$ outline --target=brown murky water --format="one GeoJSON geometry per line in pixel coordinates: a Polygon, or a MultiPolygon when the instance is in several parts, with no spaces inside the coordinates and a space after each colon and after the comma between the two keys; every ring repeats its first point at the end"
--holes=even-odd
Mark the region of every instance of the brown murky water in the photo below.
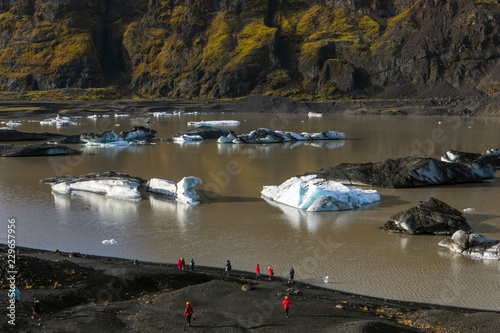
{"type": "MultiPolygon", "coordinates": [[[[5,228],[0,241],[6,243],[7,218],[16,219],[16,241],[19,246],[78,252],[162,262],[176,262],[177,258],[194,259],[197,264],[222,267],[227,259],[231,260],[233,268],[252,271],[256,264],[273,267],[277,275],[286,276],[290,266],[294,266],[297,279],[352,292],[389,298],[500,310],[500,262],[475,260],[463,257],[438,246],[442,236],[413,236],[387,233],[378,229],[390,216],[432,196],[440,199],[458,209],[475,208],[475,212],[465,215],[476,232],[500,240],[500,178],[484,183],[404,189],[379,189],[381,201],[354,211],[307,213],[286,206],[271,204],[259,198],[263,185],[276,185],[295,175],[344,162],[369,162],[410,155],[438,157],[448,149],[477,152],[500,147],[500,118],[383,117],[365,116],[328,116],[321,118],[301,116],[234,114],[227,114],[191,115],[162,118],[150,126],[158,131],[157,138],[171,137],[173,133],[190,128],[186,123],[191,120],[234,119],[243,123],[232,128],[239,133],[246,133],[258,127],[307,132],[334,130],[346,133],[346,140],[300,144],[222,145],[209,141],[187,144],[159,143],[155,146],[83,149],[85,155],[77,157],[0,158],[0,217],[5,228]],[[77,174],[111,170],[123,172],[147,179],[157,177],[177,181],[186,176],[198,176],[205,183],[199,187],[204,197],[204,204],[194,208],[148,195],[138,202],[107,199],[100,195],[85,193],[78,197],[51,195],[50,186],[38,183],[40,179],[64,173],[77,174]],[[102,240],[113,238],[119,243],[111,246],[102,245],[102,240]],[[324,276],[329,276],[328,284],[323,282],[324,276]]],[[[19,131],[75,133],[113,129],[117,132],[131,128],[128,118],[79,119],[84,125],[58,129],[24,121],[19,131]]]]}

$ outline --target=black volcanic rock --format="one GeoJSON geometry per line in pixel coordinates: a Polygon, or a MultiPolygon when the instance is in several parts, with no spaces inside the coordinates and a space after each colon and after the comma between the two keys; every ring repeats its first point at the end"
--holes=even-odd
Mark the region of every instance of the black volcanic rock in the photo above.
{"type": "Polygon", "coordinates": [[[54,185],[62,182],[69,183],[73,183],[85,181],[96,180],[124,180],[133,181],[138,183],[142,185],[146,183],[146,180],[139,177],[135,177],[124,173],[120,173],[112,171],[107,172],[95,173],[91,173],[84,175],[69,175],[53,177],[40,180],[41,183],[54,185]]]}
{"type": "Polygon", "coordinates": [[[487,164],[491,164],[496,170],[500,169],[500,149],[491,149],[481,153],[475,153],[461,152],[454,150],[448,150],[441,158],[442,161],[460,163],[465,164],[469,164],[474,163],[482,165],[487,164]]]}
{"type": "Polygon", "coordinates": [[[392,216],[390,221],[387,222],[380,228],[387,231],[414,234],[452,235],[456,230],[462,230],[468,233],[474,231],[466,221],[461,212],[455,209],[443,202],[437,199],[431,197],[428,202],[419,202],[419,205],[406,210],[392,216]]]}
{"type": "Polygon", "coordinates": [[[192,136],[197,135],[201,136],[204,139],[217,139],[221,137],[222,136],[226,136],[230,134],[235,134],[235,132],[231,130],[223,129],[207,126],[199,126],[199,127],[185,131],[176,133],[172,136],[175,137],[180,137],[183,135],[188,135],[192,136]]]}
{"type": "Polygon", "coordinates": [[[0,144],[0,156],[9,157],[37,156],[62,155],[79,154],[82,152],[75,150],[63,145],[53,144],[42,144],[18,145],[0,144]]]}
{"type": "Polygon", "coordinates": [[[382,162],[356,163],[345,163],[335,166],[304,174],[305,175],[315,174],[320,178],[336,181],[344,184],[357,185],[363,185],[383,187],[391,187],[398,188],[445,184],[454,184],[470,182],[476,182],[494,178],[496,174],[495,168],[489,164],[482,165],[474,164],[468,165],[457,163],[451,163],[443,162],[433,158],[423,158],[411,156],[394,159],[388,159],[382,162]]]}

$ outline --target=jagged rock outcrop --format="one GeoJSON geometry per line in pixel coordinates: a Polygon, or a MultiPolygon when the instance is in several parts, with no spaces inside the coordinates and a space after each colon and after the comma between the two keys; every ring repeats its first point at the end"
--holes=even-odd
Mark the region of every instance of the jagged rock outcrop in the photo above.
{"type": "Polygon", "coordinates": [[[175,138],[178,137],[182,137],[183,135],[194,136],[199,136],[203,139],[217,139],[222,136],[226,136],[232,134],[234,136],[235,132],[231,130],[217,128],[209,126],[199,126],[199,127],[185,131],[176,133],[172,136],[175,138]]]}
{"type": "Polygon", "coordinates": [[[500,260],[500,240],[493,240],[481,235],[475,234],[468,234],[461,230],[454,233],[450,239],[446,239],[439,242],[439,245],[447,248],[455,252],[472,258],[479,259],[500,260]]]}
{"type": "Polygon", "coordinates": [[[408,209],[392,216],[390,221],[387,222],[380,228],[387,231],[414,234],[452,235],[456,230],[462,230],[468,233],[474,231],[466,221],[461,212],[453,208],[440,200],[431,197],[428,202],[419,202],[419,205],[408,209]]]}
{"type": "Polygon", "coordinates": [[[496,174],[495,168],[489,164],[471,164],[451,163],[443,162],[433,158],[424,158],[413,156],[394,159],[388,159],[382,162],[356,163],[345,163],[313,172],[309,172],[303,175],[314,174],[321,178],[336,181],[345,184],[400,188],[407,187],[413,187],[431,185],[454,184],[480,181],[494,178],[496,174]]]}
{"type": "Polygon", "coordinates": [[[40,144],[20,145],[0,144],[0,156],[7,157],[39,156],[57,155],[61,155],[80,154],[81,152],[68,147],[63,145],[49,144],[40,144]]]}
{"type": "Polygon", "coordinates": [[[442,161],[449,162],[453,162],[465,164],[470,164],[474,163],[479,164],[490,164],[498,170],[500,167],[500,149],[491,149],[481,153],[475,153],[461,152],[454,150],[448,150],[441,158],[442,161]]]}
{"type": "Polygon", "coordinates": [[[500,90],[498,75],[500,71],[500,3],[493,1],[465,0],[438,1],[434,0],[375,1],[355,0],[324,1],[320,0],[305,1],[229,0],[222,1],[192,0],[169,1],[165,0],[46,0],[42,1],[24,0],[11,1],[1,0],[0,9],[0,90],[23,91],[73,87],[84,88],[116,84],[150,96],[195,97],[234,97],[252,94],[270,94],[282,96],[333,98],[340,96],[379,96],[383,97],[420,96],[428,98],[444,98],[465,95],[470,100],[463,112],[470,114],[484,106],[486,97],[496,100],[500,90]]]}

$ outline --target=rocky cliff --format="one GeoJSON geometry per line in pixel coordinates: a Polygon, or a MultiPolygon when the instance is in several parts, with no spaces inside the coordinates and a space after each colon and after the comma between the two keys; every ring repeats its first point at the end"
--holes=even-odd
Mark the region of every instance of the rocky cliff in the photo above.
{"type": "Polygon", "coordinates": [[[358,97],[417,97],[498,96],[500,91],[500,4],[495,0],[196,0],[0,0],[0,91],[25,91],[61,88],[88,88],[115,85],[150,96],[225,98],[260,93],[280,96],[330,98],[345,96],[358,97]]]}

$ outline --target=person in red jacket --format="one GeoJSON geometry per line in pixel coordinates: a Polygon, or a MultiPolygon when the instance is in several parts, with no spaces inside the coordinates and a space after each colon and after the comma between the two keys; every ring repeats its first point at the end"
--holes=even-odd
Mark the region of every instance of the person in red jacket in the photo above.
{"type": "Polygon", "coordinates": [[[178,267],[178,269],[182,270],[183,268],[182,260],[179,258],[177,263],[178,267]]]}
{"type": "Polygon", "coordinates": [[[260,269],[259,264],[256,264],[256,278],[259,279],[260,279],[260,269]]]}
{"type": "Polygon", "coordinates": [[[285,311],[286,315],[287,319],[288,317],[289,311],[291,303],[291,302],[288,298],[288,296],[285,296],[285,298],[283,302],[282,303],[284,306],[285,311]]]}
{"type": "Polygon", "coordinates": [[[194,314],[194,310],[193,309],[190,305],[190,302],[186,302],[186,308],[184,314],[185,319],[186,317],[187,325],[185,326],[190,327],[191,320],[194,314]]]}
{"type": "Polygon", "coordinates": [[[270,276],[269,279],[270,280],[272,280],[273,274],[274,276],[274,271],[269,267],[268,266],[268,271],[270,276]]]}

